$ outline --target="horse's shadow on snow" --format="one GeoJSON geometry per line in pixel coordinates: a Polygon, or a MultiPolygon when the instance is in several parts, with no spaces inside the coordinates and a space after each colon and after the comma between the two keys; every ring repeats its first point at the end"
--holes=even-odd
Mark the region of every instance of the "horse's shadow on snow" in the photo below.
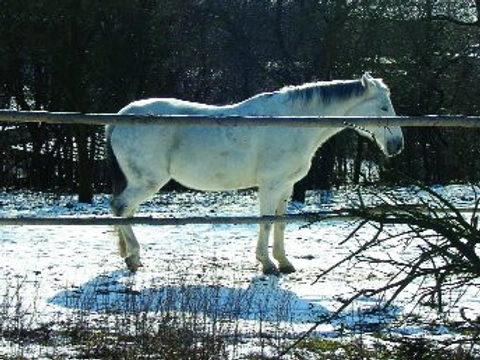
{"type": "Polygon", "coordinates": [[[130,313],[151,312],[168,314],[172,312],[181,312],[193,314],[203,314],[218,320],[248,320],[299,323],[314,323],[327,319],[329,323],[345,329],[370,330],[385,326],[399,314],[400,308],[391,306],[387,309],[383,309],[376,299],[368,298],[360,299],[362,309],[350,310],[335,318],[331,318],[332,311],[322,306],[322,302],[332,302],[330,298],[303,299],[290,290],[280,288],[278,277],[255,276],[247,288],[229,287],[217,284],[195,285],[181,284],[163,285],[137,289],[135,285],[135,277],[122,270],[98,276],[77,287],[59,292],[47,301],[58,306],[89,312],[130,313]]]}

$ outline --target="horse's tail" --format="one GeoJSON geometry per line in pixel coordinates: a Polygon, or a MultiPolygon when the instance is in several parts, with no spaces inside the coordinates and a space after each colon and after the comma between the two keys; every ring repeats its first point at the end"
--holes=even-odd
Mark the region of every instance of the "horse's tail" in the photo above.
{"type": "Polygon", "coordinates": [[[113,126],[106,126],[106,154],[107,166],[109,170],[111,178],[111,184],[112,194],[115,196],[119,195],[125,188],[127,184],[126,178],[118,162],[113,150],[111,143],[111,135],[113,130],[113,126]]]}

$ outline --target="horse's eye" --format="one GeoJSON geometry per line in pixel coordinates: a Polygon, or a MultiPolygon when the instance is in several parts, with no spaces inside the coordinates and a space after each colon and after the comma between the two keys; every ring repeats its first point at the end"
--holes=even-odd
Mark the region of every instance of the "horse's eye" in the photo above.
{"type": "Polygon", "coordinates": [[[381,111],[386,112],[390,111],[389,110],[388,107],[381,107],[381,111]]]}

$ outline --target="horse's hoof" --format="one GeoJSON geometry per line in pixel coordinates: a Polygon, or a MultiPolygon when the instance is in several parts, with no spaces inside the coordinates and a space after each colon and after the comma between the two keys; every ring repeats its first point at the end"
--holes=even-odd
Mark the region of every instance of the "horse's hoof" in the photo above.
{"type": "Polygon", "coordinates": [[[280,266],[279,271],[283,274],[290,274],[296,272],[296,270],[294,266],[290,264],[291,265],[280,266]]]}
{"type": "Polygon", "coordinates": [[[280,272],[276,266],[272,265],[263,268],[263,274],[266,275],[270,275],[279,276],[280,274],[280,272]]]}
{"type": "Polygon", "coordinates": [[[125,262],[128,269],[132,272],[136,272],[138,269],[139,268],[143,266],[139,260],[133,258],[135,257],[132,256],[125,258],[125,262]]]}

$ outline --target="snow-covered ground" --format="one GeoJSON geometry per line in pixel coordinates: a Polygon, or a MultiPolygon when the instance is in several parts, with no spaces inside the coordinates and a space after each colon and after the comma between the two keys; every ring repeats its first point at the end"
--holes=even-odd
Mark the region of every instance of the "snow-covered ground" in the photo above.
{"type": "MultiPolygon", "coordinates": [[[[356,288],[377,286],[388,278],[389,270],[362,266],[355,267],[348,263],[316,282],[319,273],[349,254],[359,242],[370,240],[377,229],[372,226],[364,226],[355,242],[342,243],[356,226],[355,222],[329,220],[312,224],[300,223],[288,224],[286,232],[287,253],[298,271],[294,274],[268,277],[261,274],[254,255],[257,231],[256,225],[225,225],[135,226],[135,231],[140,242],[143,266],[135,275],[127,272],[116,248],[116,235],[110,226],[3,226],[0,232],[0,300],[2,321],[26,321],[39,324],[70,317],[75,311],[92,315],[118,311],[159,313],[171,311],[204,314],[206,319],[235,320],[235,328],[225,325],[222,331],[250,335],[260,331],[283,337],[296,336],[309,329],[319,320],[335,311],[356,288]]],[[[431,326],[436,314],[423,308],[414,307],[407,290],[392,307],[380,313],[369,311],[376,308],[380,299],[361,297],[341,317],[318,326],[313,334],[328,336],[361,330],[390,331],[418,335],[432,332],[443,336],[450,335],[447,328],[431,326]],[[418,322],[399,323],[399,317],[414,312],[418,322]]],[[[257,201],[255,191],[220,193],[162,193],[142,206],[138,214],[159,217],[184,216],[256,215],[257,201]]],[[[92,205],[78,203],[75,196],[3,191],[0,195],[0,217],[36,216],[99,216],[108,214],[108,196],[97,195],[92,205]]],[[[291,204],[289,212],[320,211],[352,206],[357,198],[355,190],[340,190],[329,193],[323,192],[311,193],[305,205],[291,204]]],[[[458,319],[462,308],[470,318],[480,317],[479,288],[467,290],[460,303],[452,304],[451,314],[458,319]]],[[[475,189],[469,186],[451,186],[436,189],[460,206],[473,206],[476,198],[475,189]]],[[[406,247],[388,248],[389,255],[409,256],[401,253],[406,247]]],[[[408,189],[398,189],[410,202],[419,200],[410,198],[408,189]]],[[[13,345],[0,342],[0,355],[13,345]]],[[[403,230],[390,226],[389,232],[403,230]]],[[[372,195],[365,195],[368,202],[372,195]]],[[[385,249],[377,249],[380,255],[385,249]]]]}

